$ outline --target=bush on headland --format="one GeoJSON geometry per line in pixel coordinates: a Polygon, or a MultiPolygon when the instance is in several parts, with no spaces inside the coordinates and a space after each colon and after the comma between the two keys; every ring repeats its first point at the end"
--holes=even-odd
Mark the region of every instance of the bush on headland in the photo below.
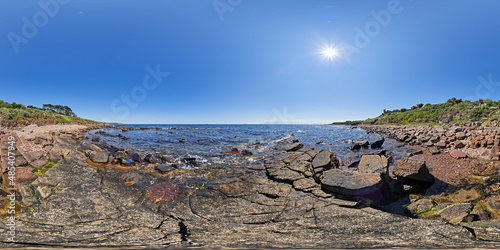
{"type": "Polygon", "coordinates": [[[9,127],[24,126],[33,124],[42,125],[65,124],[94,124],[98,122],[77,117],[70,107],[61,105],[44,104],[42,108],[31,106],[26,106],[15,102],[11,103],[0,100],[0,127],[9,127]]]}
{"type": "Polygon", "coordinates": [[[495,121],[500,119],[500,101],[495,101],[488,99],[482,99],[475,101],[464,100],[455,98],[451,98],[447,102],[438,104],[418,104],[408,109],[405,108],[393,110],[384,110],[382,114],[375,118],[365,120],[361,123],[368,124],[435,124],[458,123],[470,122],[491,121],[495,121]]]}

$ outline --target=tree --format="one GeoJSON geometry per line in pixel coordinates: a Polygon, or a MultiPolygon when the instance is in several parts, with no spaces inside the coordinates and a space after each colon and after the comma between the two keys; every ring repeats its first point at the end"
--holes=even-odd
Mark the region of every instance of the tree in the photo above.
{"type": "Polygon", "coordinates": [[[70,107],[61,105],[43,104],[43,108],[54,111],[54,112],[70,116],[76,116],[76,115],[72,110],[70,107]]]}

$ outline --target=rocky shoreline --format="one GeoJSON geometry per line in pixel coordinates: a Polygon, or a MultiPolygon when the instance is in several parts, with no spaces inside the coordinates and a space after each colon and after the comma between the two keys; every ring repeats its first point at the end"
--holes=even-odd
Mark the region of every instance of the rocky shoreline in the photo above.
{"type": "MultiPolygon", "coordinates": [[[[392,164],[385,153],[363,156],[355,169],[341,169],[339,161],[333,152],[306,147],[296,140],[285,141],[275,146],[275,157],[263,159],[247,166],[220,166],[210,169],[180,167],[194,163],[189,158],[178,162],[165,156],[150,154],[145,155],[84,140],[82,135],[91,127],[63,126],[65,128],[43,127],[27,127],[16,130],[2,130],[2,168],[4,173],[8,168],[8,136],[14,136],[17,142],[16,163],[16,193],[15,242],[10,242],[7,215],[9,199],[2,199],[4,217],[0,221],[0,247],[46,246],[53,247],[72,246],[87,247],[106,246],[110,247],[139,246],[157,247],[308,248],[450,247],[481,247],[492,248],[500,246],[498,220],[492,219],[471,223],[462,223],[463,218],[454,225],[441,220],[414,219],[385,212],[373,207],[389,202],[394,195],[405,196],[422,192],[434,182],[432,167],[428,167],[425,161],[417,158],[405,158],[392,164]]],[[[4,174],[2,197],[7,197],[6,179],[4,174]]],[[[421,207],[426,205],[421,198],[415,200],[421,207]]],[[[247,154],[240,157],[253,157],[247,154]]]]}
{"type": "Polygon", "coordinates": [[[452,210],[457,217],[453,220],[445,216],[445,220],[457,223],[457,221],[486,221],[500,218],[500,164],[498,151],[500,142],[500,128],[491,123],[470,123],[438,126],[422,125],[378,125],[360,126],[368,131],[378,133],[410,145],[419,153],[412,158],[426,161],[432,174],[441,182],[441,190],[420,195],[415,195],[410,197],[412,204],[408,206],[407,212],[422,218],[441,218],[440,213],[445,210],[452,210]]]}

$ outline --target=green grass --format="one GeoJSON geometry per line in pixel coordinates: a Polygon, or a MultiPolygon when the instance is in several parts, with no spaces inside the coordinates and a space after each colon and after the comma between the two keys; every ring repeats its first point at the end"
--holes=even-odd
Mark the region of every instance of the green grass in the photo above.
{"type": "Polygon", "coordinates": [[[489,99],[474,101],[463,101],[460,99],[451,98],[446,103],[436,104],[418,104],[409,109],[405,109],[389,111],[384,111],[383,114],[376,118],[368,119],[362,122],[365,124],[437,124],[458,123],[471,122],[494,121],[500,119],[500,101],[495,102],[489,99]]]}
{"type": "Polygon", "coordinates": [[[99,122],[81,118],[76,116],[71,116],[56,112],[51,110],[34,107],[31,106],[27,107],[18,103],[15,107],[14,105],[1,101],[0,101],[2,105],[0,105],[0,126],[5,127],[23,126],[33,124],[41,125],[64,124],[95,124],[99,122]]]}

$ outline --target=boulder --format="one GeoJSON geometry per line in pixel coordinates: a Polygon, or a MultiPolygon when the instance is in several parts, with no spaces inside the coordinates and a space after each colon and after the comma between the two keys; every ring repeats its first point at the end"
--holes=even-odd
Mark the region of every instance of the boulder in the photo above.
{"type": "Polygon", "coordinates": [[[154,156],[151,154],[149,154],[145,156],[144,161],[145,161],[149,163],[153,163],[152,164],[158,163],[158,159],[154,156]]]}
{"type": "Polygon", "coordinates": [[[456,224],[461,222],[469,213],[468,214],[469,211],[472,207],[472,205],[467,203],[464,203],[460,204],[453,204],[443,209],[439,212],[439,216],[446,221],[456,224]]]}
{"type": "Polygon", "coordinates": [[[287,152],[292,152],[296,151],[300,149],[304,146],[302,143],[296,142],[298,143],[293,143],[289,145],[288,145],[283,149],[287,152]]]}
{"type": "Polygon", "coordinates": [[[16,182],[18,182],[20,184],[26,183],[30,183],[37,179],[39,176],[31,171],[35,170],[31,167],[17,167],[16,170],[16,182]]]}
{"type": "Polygon", "coordinates": [[[437,149],[431,149],[430,152],[432,155],[436,155],[441,153],[441,151],[437,149]]]}
{"type": "Polygon", "coordinates": [[[455,133],[457,134],[455,135],[458,140],[462,140],[466,138],[466,133],[464,132],[457,132],[459,133],[455,133]]]}
{"type": "Polygon", "coordinates": [[[29,152],[25,152],[24,155],[25,159],[30,163],[40,159],[45,156],[46,153],[43,151],[31,151],[29,152]]]}
{"type": "Polygon", "coordinates": [[[321,151],[321,152],[317,154],[314,158],[312,162],[312,165],[314,169],[321,168],[329,168],[333,166],[332,161],[333,154],[331,152],[327,151],[321,151]]]}
{"type": "Polygon", "coordinates": [[[168,163],[172,163],[176,162],[176,159],[172,157],[165,155],[161,157],[162,160],[168,163]]]}
{"type": "Polygon", "coordinates": [[[453,141],[454,148],[463,148],[467,145],[462,141],[455,141],[454,143],[453,141]]]}
{"type": "Polygon", "coordinates": [[[368,140],[364,140],[360,141],[354,141],[354,143],[358,143],[361,147],[368,147],[370,144],[368,140]]]}
{"type": "Polygon", "coordinates": [[[37,160],[30,163],[31,166],[36,168],[40,168],[44,166],[48,163],[48,159],[46,157],[42,157],[44,158],[41,158],[37,160]]]}
{"type": "Polygon", "coordinates": [[[467,156],[467,154],[460,150],[454,150],[450,152],[450,156],[452,156],[452,157],[457,159],[466,158],[467,156]]]}
{"type": "Polygon", "coordinates": [[[408,158],[404,158],[399,161],[394,168],[394,175],[400,177],[417,181],[432,183],[434,182],[434,176],[431,175],[426,165],[425,161],[408,158]]]}
{"type": "Polygon", "coordinates": [[[88,154],[88,156],[92,162],[99,163],[107,163],[109,159],[109,157],[108,153],[100,151],[90,151],[88,154]]]}
{"type": "Polygon", "coordinates": [[[323,175],[322,184],[323,188],[337,194],[348,196],[362,196],[373,193],[379,190],[383,185],[383,183],[380,174],[376,173],[363,173],[351,172],[338,169],[332,169],[324,172],[323,175]]]}
{"type": "Polygon", "coordinates": [[[360,144],[356,142],[352,142],[348,148],[352,150],[356,150],[361,149],[361,145],[360,144]]]}
{"type": "Polygon", "coordinates": [[[373,155],[363,155],[360,162],[358,166],[358,169],[360,173],[380,173],[385,174],[387,171],[388,163],[389,165],[388,160],[385,156],[373,155]]]}
{"type": "Polygon", "coordinates": [[[429,199],[421,199],[412,203],[405,209],[405,213],[413,215],[416,215],[421,214],[430,210],[431,210],[434,205],[433,201],[429,199]]]}
{"type": "Polygon", "coordinates": [[[371,144],[371,148],[373,149],[382,147],[383,143],[385,142],[385,138],[383,138],[381,139],[376,141],[371,144]]]}
{"type": "Polygon", "coordinates": [[[118,160],[120,165],[130,167],[128,166],[133,166],[135,165],[135,161],[134,161],[131,159],[123,158],[119,158],[118,160]]]}

